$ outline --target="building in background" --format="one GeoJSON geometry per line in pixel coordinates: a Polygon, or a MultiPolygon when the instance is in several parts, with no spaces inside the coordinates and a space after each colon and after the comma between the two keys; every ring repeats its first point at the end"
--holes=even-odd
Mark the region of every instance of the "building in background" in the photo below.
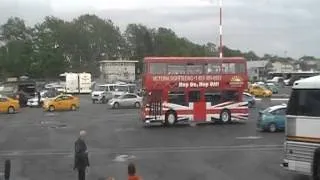
{"type": "Polygon", "coordinates": [[[287,73],[294,72],[296,69],[296,65],[295,67],[294,62],[286,61],[278,61],[274,60],[273,62],[270,62],[272,67],[271,70],[271,72],[278,73],[287,73]]]}
{"type": "Polygon", "coordinates": [[[262,60],[258,61],[247,61],[247,65],[248,75],[251,81],[264,80],[262,79],[266,78],[268,70],[268,65],[269,61],[265,60],[262,60]]]}
{"type": "Polygon", "coordinates": [[[100,69],[101,75],[100,79],[104,81],[105,82],[112,83],[118,81],[132,82],[135,81],[136,74],[135,69],[136,71],[136,67],[135,66],[138,61],[128,60],[102,60],[104,61],[100,61],[100,69]]]}

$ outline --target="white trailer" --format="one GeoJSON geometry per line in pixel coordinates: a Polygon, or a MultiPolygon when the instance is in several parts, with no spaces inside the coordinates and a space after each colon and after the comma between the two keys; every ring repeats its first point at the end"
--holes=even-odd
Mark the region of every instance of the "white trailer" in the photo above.
{"type": "Polygon", "coordinates": [[[79,79],[79,92],[82,93],[91,93],[92,80],[91,75],[90,73],[78,73],[79,79]]]}
{"type": "Polygon", "coordinates": [[[286,129],[285,138],[284,161],[282,165],[285,169],[302,174],[312,176],[314,180],[320,180],[320,113],[319,109],[320,105],[320,75],[300,80],[294,82],[290,99],[288,103],[287,112],[286,129]]]}
{"type": "Polygon", "coordinates": [[[60,80],[61,78],[65,85],[65,92],[68,93],[91,93],[91,74],[89,73],[62,73],[64,74],[60,74],[60,80]]]}

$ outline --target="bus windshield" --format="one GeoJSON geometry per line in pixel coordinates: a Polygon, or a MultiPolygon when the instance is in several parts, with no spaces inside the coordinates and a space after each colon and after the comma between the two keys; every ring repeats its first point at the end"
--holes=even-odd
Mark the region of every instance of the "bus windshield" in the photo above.
{"type": "Polygon", "coordinates": [[[294,89],[291,94],[291,96],[288,105],[287,113],[288,115],[305,116],[320,116],[319,105],[320,107],[320,89],[294,89]]]}
{"type": "Polygon", "coordinates": [[[95,91],[105,91],[106,90],[106,86],[97,86],[95,89],[95,91]]]}

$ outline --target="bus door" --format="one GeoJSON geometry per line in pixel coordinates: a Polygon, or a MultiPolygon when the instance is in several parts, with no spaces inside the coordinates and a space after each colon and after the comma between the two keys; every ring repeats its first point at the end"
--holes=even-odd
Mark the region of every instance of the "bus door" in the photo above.
{"type": "Polygon", "coordinates": [[[149,113],[151,113],[148,115],[154,116],[154,119],[159,119],[162,114],[162,90],[154,90],[150,91],[151,93],[149,97],[149,103],[150,109],[149,113]]]}
{"type": "Polygon", "coordinates": [[[204,94],[199,90],[190,90],[188,94],[189,103],[193,103],[193,120],[196,121],[206,121],[206,103],[203,99],[202,95],[200,94],[204,94]]]}

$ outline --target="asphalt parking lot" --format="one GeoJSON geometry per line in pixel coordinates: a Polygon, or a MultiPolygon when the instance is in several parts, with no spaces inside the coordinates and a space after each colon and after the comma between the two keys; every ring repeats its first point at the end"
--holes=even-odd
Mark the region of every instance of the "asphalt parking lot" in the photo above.
{"type": "MultiPolygon", "coordinates": [[[[279,180],[307,180],[307,177],[292,174],[283,170],[280,166],[282,159],[282,148],[285,135],[281,132],[277,133],[260,132],[256,130],[256,120],[258,111],[265,107],[287,102],[283,100],[264,100],[258,101],[256,107],[251,110],[248,122],[243,124],[187,126],[179,126],[171,128],[158,127],[144,128],[138,119],[138,109],[122,109],[116,110],[108,109],[106,104],[92,104],[89,96],[81,96],[81,108],[75,112],[58,112],[52,113],[44,112],[38,108],[24,108],[20,113],[11,115],[0,114],[0,164],[6,159],[12,159],[12,179],[17,180],[68,180],[77,178],[77,173],[73,171],[73,146],[80,130],[84,129],[88,132],[87,143],[89,149],[91,165],[88,176],[88,180],[97,180],[103,177],[112,176],[118,179],[126,179],[127,165],[129,161],[136,163],[138,172],[144,179],[153,180],[193,179],[210,180],[238,180],[242,179],[279,180]]],[[[3,171],[3,165],[0,165],[0,172],[3,171]]]]}

